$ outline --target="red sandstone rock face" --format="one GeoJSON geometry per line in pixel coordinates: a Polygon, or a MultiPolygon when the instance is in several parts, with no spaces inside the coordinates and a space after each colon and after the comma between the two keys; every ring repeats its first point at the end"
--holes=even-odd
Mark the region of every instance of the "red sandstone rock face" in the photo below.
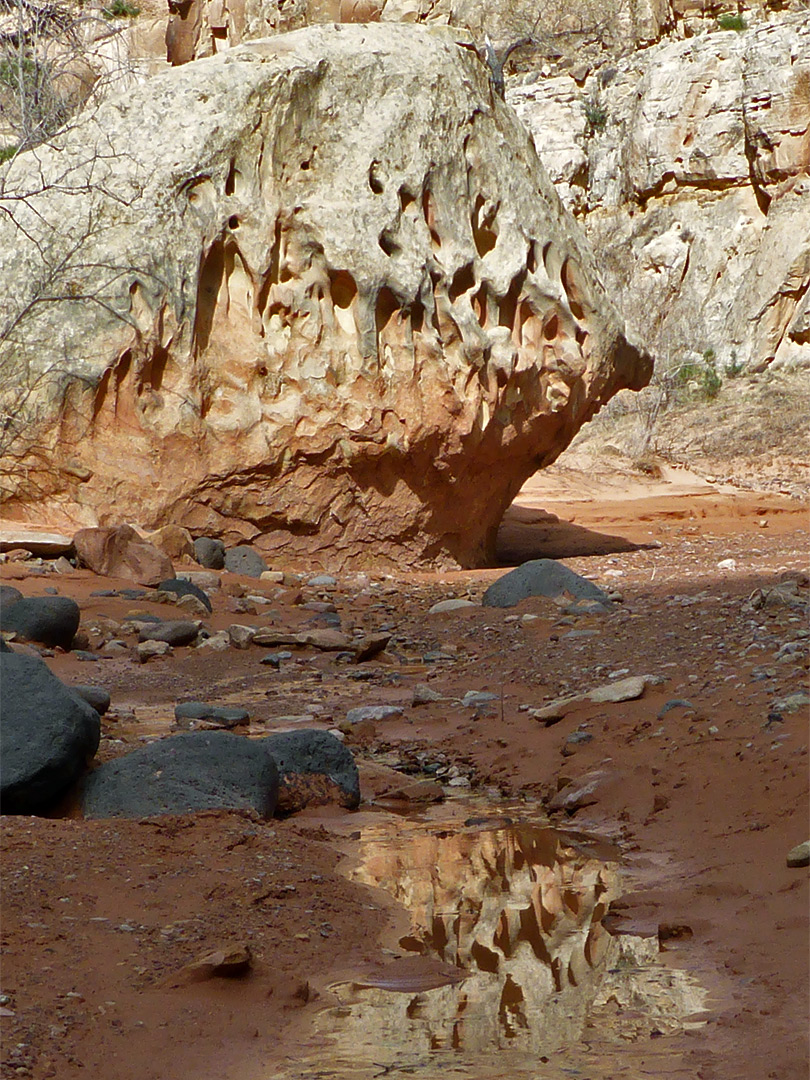
{"type": "MultiPolygon", "coordinates": [[[[74,189],[52,190],[13,207],[16,220],[0,223],[0,269],[17,275],[5,306],[26,302],[37,257],[22,228],[54,247],[77,242],[63,302],[33,307],[24,331],[44,343],[36,359],[8,344],[0,362],[46,377],[37,387],[38,419],[51,410],[34,467],[39,512],[88,524],[134,519],[149,529],[171,523],[233,543],[249,540],[278,565],[477,565],[491,558],[500,517],[527,476],[559,455],[579,428],[618,389],[645,385],[651,361],[627,341],[574,221],[562,209],[523,127],[495,94],[474,51],[451,31],[381,25],[312,28],[181,67],[110,103],[70,134],[60,155],[43,149],[35,166],[20,155],[7,181],[20,189],[75,163],[74,189]],[[82,187],[95,139],[98,180],[82,187]]],[[[34,491],[30,469],[12,484],[11,506],[23,516],[34,491]]]]}

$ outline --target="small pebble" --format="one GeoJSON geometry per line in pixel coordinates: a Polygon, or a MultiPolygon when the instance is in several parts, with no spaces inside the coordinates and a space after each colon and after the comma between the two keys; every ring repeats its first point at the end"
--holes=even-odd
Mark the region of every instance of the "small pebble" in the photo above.
{"type": "Polygon", "coordinates": [[[787,856],[787,866],[793,868],[800,868],[810,865],[810,839],[791,849],[787,856]]]}

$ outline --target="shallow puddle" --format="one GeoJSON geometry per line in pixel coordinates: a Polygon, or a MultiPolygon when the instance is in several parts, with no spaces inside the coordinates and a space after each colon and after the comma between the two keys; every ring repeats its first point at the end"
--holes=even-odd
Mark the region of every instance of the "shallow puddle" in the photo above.
{"type": "MultiPolygon", "coordinates": [[[[301,1075],[359,1076],[454,1075],[471,1077],[556,1076],[551,1059],[565,1048],[606,1039],[620,1043],[684,1031],[705,1005],[706,994],[691,976],[661,964],[657,938],[612,935],[603,924],[611,902],[621,895],[619,851],[598,839],[533,824],[452,824],[399,819],[361,829],[358,861],[349,874],[354,880],[386,890],[406,909],[409,925],[399,940],[400,957],[330,988],[340,1003],[321,1012],[317,1028],[330,1042],[328,1071],[315,1068],[301,1075]]],[[[577,1067],[562,1068],[559,1075],[579,1075],[577,1067]]]]}

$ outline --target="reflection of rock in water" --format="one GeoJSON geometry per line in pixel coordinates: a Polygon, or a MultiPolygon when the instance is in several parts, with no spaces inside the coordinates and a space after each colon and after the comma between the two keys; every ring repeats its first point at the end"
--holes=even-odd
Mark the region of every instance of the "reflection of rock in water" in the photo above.
{"type": "Polygon", "coordinates": [[[363,1042],[415,1052],[448,1049],[479,1051],[503,1047],[544,1053],[580,1035],[598,984],[597,973],[613,943],[601,922],[611,900],[618,896],[618,869],[569,847],[564,834],[531,826],[449,834],[406,826],[395,839],[366,835],[356,880],[386,889],[411,912],[411,930],[401,941],[402,948],[431,955],[464,968],[468,975],[461,983],[415,994],[341,985],[341,1042],[351,1043],[358,1052],[363,1042]]]}

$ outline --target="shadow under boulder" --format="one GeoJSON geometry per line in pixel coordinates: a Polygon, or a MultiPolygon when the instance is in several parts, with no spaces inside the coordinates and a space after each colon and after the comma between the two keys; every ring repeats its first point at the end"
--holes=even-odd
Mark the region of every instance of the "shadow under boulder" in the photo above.
{"type": "Polygon", "coordinates": [[[62,683],[39,658],[4,650],[0,655],[0,788],[0,812],[19,814],[41,814],[53,809],[68,790],[79,778],[98,748],[100,736],[100,719],[97,711],[62,683]]]}
{"type": "Polygon", "coordinates": [[[269,819],[276,808],[279,784],[278,771],[272,756],[258,743],[227,732],[202,731],[179,734],[162,739],[118,759],[102,764],[86,778],[82,801],[84,815],[89,818],[120,817],[145,817],[213,809],[252,809],[269,819]]]}

